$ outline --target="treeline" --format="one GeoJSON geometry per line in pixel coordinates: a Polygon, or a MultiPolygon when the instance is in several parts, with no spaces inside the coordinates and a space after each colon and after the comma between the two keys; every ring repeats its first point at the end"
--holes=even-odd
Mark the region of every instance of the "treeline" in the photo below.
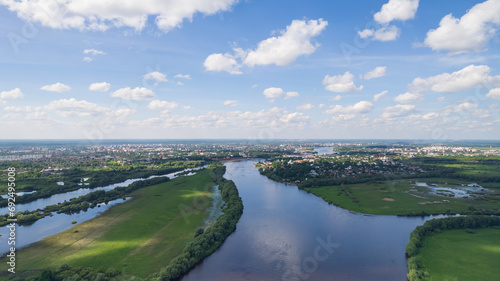
{"type": "Polygon", "coordinates": [[[480,174],[474,175],[476,174],[461,174],[457,173],[452,175],[455,178],[461,179],[474,182],[487,183],[496,183],[500,182],[500,176],[495,176],[480,174]]]}
{"type": "Polygon", "coordinates": [[[440,157],[418,157],[407,160],[410,163],[421,165],[425,168],[428,167],[442,167],[442,165],[453,165],[455,172],[449,175],[450,177],[470,181],[474,181],[484,183],[491,183],[500,182],[500,176],[484,174],[462,173],[459,172],[474,169],[481,170],[481,167],[486,166],[490,168],[495,168],[492,170],[498,170],[500,167],[500,157],[496,156],[476,156],[472,157],[468,156],[444,156],[440,157]]]}
{"type": "Polygon", "coordinates": [[[194,266],[215,251],[232,232],[236,229],[236,225],[243,211],[243,206],[242,201],[234,182],[223,178],[226,167],[220,163],[215,163],[208,166],[208,169],[212,171],[211,175],[215,183],[218,184],[223,199],[225,203],[225,207],[222,214],[212,226],[197,231],[194,238],[183,250],[182,254],[173,259],[169,264],[151,277],[150,280],[159,281],[175,280],[190,270],[194,266]]]}
{"type": "MultiPolygon", "coordinates": [[[[453,173],[455,170],[452,168],[441,167],[443,168],[436,168],[429,170],[423,173],[417,173],[413,174],[407,173],[390,174],[360,175],[359,174],[354,177],[336,178],[325,176],[324,177],[308,178],[305,180],[301,181],[298,185],[299,188],[311,188],[323,186],[329,186],[347,184],[354,184],[370,182],[381,182],[389,180],[409,179],[418,178],[446,177],[453,173]]],[[[270,178],[274,180],[271,176],[270,178]]]]}
{"type": "Polygon", "coordinates": [[[419,157],[411,158],[412,161],[424,164],[461,164],[468,165],[472,164],[489,165],[500,165],[500,157],[496,156],[485,156],[481,155],[482,156],[448,156],[426,157],[419,157]]]}
{"type": "MultiPolygon", "coordinates": [[[[40,219],[41,219],[52,214],[49,212],[45,212],[37,210],[38,211],[29,211],[17,212],[15,216],[16,220],[17,218],[16,224],[21,225],[28,225],[33,223],[40,219]]],[[[10,216],[9,214],[5,214],[0,216],[0,226],[4,226],[10,224],[8,223],[12,223],[7,220],[15,218],[10,216]]]]}
{"type": "MultiPolygon", "coordinates": [[[[13,280],[26,281],[105,281],[117,279],[113,277],[120,276],[121,272],[119,270],[112,268],[105,270],[96,269],[88,267],[72,267],[66,264],[62,264],[59,269],[54,270],[50,269],[45,269],[39,276],[23,277],[13,278],[13,280]]],[[[132,278],[127,280],[141,280],[132,278]]]]}
{"type": "MultiPolygon", "coordinates": [[[[81,211],[87,211],[88,208],[94,208],[100,203],[107,203],[110,201],[125,197],[134,191],[143,187],[154,185],[166,182],[170,180],[168,177],[159,177],[146,180],[137,181],[125,187],[117,187],[113,190],[105,191],[99,190],[87,194],[58,204],[50,205],[42,209],[31,211],[18,212],[16,215],[18,225],[22,225],[31,224],[40,219],[52,214],[53,212],[69,214],[78,213],[81,211]]],[[[0,226],[3,226],[9,223],[6,219],[10,218],[8,213],[4,215],[0,216],[0,226]]]]}
{"type": "MultiPolygon", "coordinates": [[[[177,161],[173,162],[164,163],[156,169],[152,169],[147,167],[128,167],[127,169],[113,170],[103,170],[91,171],[75,168],[64,171],[61,181],[63,181],[66,185],[40,188],[34,188],[36,192],[16,197],[16,203],[19,204],[28,203],[40,199],[49,197],[55,194],[63,193],[77,190],[84,187],[87,188],[95,188],[109,185],[126,181],[127,179],[138,178],[146,178],[155,175],[161,175],[176,172],[188,168],[192,168],[202,166],[207,163],[204,161],[177,161]],[[90,178],[87,186],[78,185],[81,178],[86,178],[86,177],[90,178]]],[[[9,204],[7,199],[2,199],[0,202],[0,207],[5,207],[9,204]]],[[[38,182],[38,179],[33,181],[38,182]]]]}
{"type": "Polygon", "coordinates": [[[408,258],[407,262],[409,271],[407,275],[408,280],[411,281],[421,280],[425,277],[429,277],[429,273],[422,268],[421,260],[418,256],[419,249],[422,245],[422,242],[425,237],[444,230],[457,229],[469,229],[484,228],[492,226],[500,226],[500,217],[482,216],[463,216],[461,217],[452,217],[440,219],[435,219],[427,221],[421,226],[417,226],[415,230],[410,235],[410,240],[406,247],[406,254],[408,258]]]}
{"type": "Polygon", "coordinates": [[[282,163],[273,163],[274,169],[268,169],[270,168],[264,169],[260,168],[259,171],[262,174],[273,180],[280,182],[287,181],[293,182],[297,181],[301,181],[308,177],[308,175],[311,170],[310,163],[296,163],[292,164],[282,163]]]}
{"type": "MultiPolygon", "coordinates": [[[[425,172],[421,173],[404,173],[400,172],[396,173],[378,174],[357,174],[339,178],[333,177],[327,174],[310,176],[311,167],[311,163],[296,163],[292,164],[280,164],[281,166],[274,167],[273,169],[265,168],[267,169],[259,168],[259,172],[272,180],[279,182],[298,182],[298,188],[312,188],[324,186],[333,186],[345,184],[356,184],[361,183],[403,179],[423,178],[446,177],[454,175],[457,169],[453,168],[434,165],[429,165],[425,167],[425,172]]],[[[353,162],[347,161],[339,168],[355,165],[353,162]]]]}

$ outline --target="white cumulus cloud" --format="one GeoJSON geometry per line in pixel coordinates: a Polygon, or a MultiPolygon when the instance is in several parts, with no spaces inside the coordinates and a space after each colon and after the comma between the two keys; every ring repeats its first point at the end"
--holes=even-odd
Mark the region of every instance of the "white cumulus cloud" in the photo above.
{"type": "Polygon", "coordinates": [[[15,88],[15,89],[7,91],[2,91],[0,94],[0,100],[13,99],[23,98],[24,96],[22,92],[19,88],[15,88]]]}
{"type": "Polygon", "coordinates": [[[490,90],[487,94],[486,96],[491,99],[495,99],[500,100],[500,88],[497,88],[490,90]]]}
{"type": "Polygon", "coordinates": [[[347,71],[342,75],[338,75],[332,76],[326,75],[323,80],[323,85],[325,85],[325,89],[329,91],[343,93],[357,92],[362,90],[363,86],[356,87],[354,83],[354,75],[347,71]]]}
{"type": "Polygon", "coordinates": [[[53,110],[63,117],[76,116],[82,117],[93,116],[105,113],[109,111],[109,109],[100,106],[94,103],[91,103],[84,100],[77,100],[74,98],[69,99],[62,99],[53,101],[48,104],[44,108],[48,110],[53,110]]]}
{"type": "Polygon", "coordinates": [[[373,99],[374,101],[378,101],[382,99],[388,92],[389,91],[385,90],[379,93],[374,95],[373,99]]]}
{"type": "Polygon", "coordinates": [[[341,95],[337,95],[329,99],[329,101],[338,101],[342,99],[342,96],[341,95]]]}
{"type": "Polygon", "coordinates": [[[374,15],[374,20],[381,24],[386,24],[392,21],[396,20],[405,21],[414,18],[418,8],[419,4],[419,0],[391,0],[382,6],[381,10],[374,15]]]}
{"type": "Polygon", "coordinates": [[[364,79],[368,80],[371,79],[385,76],[386,72],[386,66],[379,66],[377,67],[371,71],[370,71],[365,74],[364,75],[364,79]]]}
{"type": "Polygon", "coordinates": [[[500,76],[490,76],[489,74],[491,70],[487,65],[470,65],[462,69],[452,73],[444,73],[434,76],[426,78],[416,78],[409,86],[411,92],[419,93],[422,92],[431,91],[445,93],[453,93],[462,92],[479,85],[500,85],[500,76]]]}
{"type": "Polygon", "coordinates": [[[310,104],[306,104],[302,105],[298,106],[297,105],[296,110],[300,111],[305,110],[310,110],[314,108],[314,105],[310,104]]]}
{"type": "Polygon", "coordinates": [[[451,55],[465,52],[480,51],[487,50],[489,41],[494,38],[500,23],[500,1],[496,0],[490,0],[475,5],[464,15],[460,19],[455,18],[451,13],[442,18],[438,28],[428,31],[427,36],[423,43],[434,50],[441,50],[448,51],[451,55]]]}
{"type": "Polygon", "coordinates": [[[215,53],[210,55],[205,59],[204,66],[207,71],[214,71],[216,72],[225,71],[231,74],[243,74],[240,70],[241,66],[238,62],[235,57],[230,54],[226,53],[226,54],[215,53]]]}
{"type": "Polygon", "coordinates": [[[286,92],[285,95],[284,99],[290,99],[294,97],[299,97],[299,93],[297,92],[286,92]]]}
{"type": "Polygon", "coordinates": [[[85,49],[83,52],[83,54],[90,54],[95,56],[96,55],[103,55],[107,53],[104,52],[99,50],[93,49],[85,49]]]}
{"type": "Polygon", "coordinates": [[[240,48],[233,48],[234,54],[226,53],[215,53],[210,55],[205,59],[204,66],[207,71],[225,71],[231,74],[242,74],[240,68],[244,65],[251,67],[258,65],[269,65],[274,64],[280,66],[288,65],[294,62],[300,56],[312,54],[320,44],[312,42],[312,39],[320,34],[326,27],[329,23],[321,19],[316,20],[293,20],[291,24],[287,26],[285,30],[280,31],[280,35],[268,38],[260,42],[256,49],[244,50],[240,48]]]}
{"type": "Polygon", "coordinates": [[[418,93],[414,93],[406,92],[406,93],[398,95],[398,96],[394,98],[394,102],[395,101],[399,103],[412,103],[419,102],[423,100],[423,94],[418,93]]]}
{"type": "Polygon", "coordinates": [[[318,35],[325,29],[328,24],[328,22],[321,19],[318,20],[311,20],[307,21],[303,20],[295,20],[288,26],[287,26],[285,31],[281,31],[281,35],[276,37],[272,37],[260,42],[256,50],[249,51],[243,62],[249,66],[275,64],[279,66],[288,65],[294,62],[300,55],[308,55],[314,52],[319,45],[311,42],[312,38],[318,35]]]}
{"type": "Polygon", "coordinates": [[[274,99],[279,98],[289,99],[294,97],[298,97],[300,93],[296,92],[284,92],[284,90],[280,88],[274,87],[269,87],[271,88],[266,88],[263,92],[263,94],[266,98],[271,99],[274,101],[274,99]]]}
{"type": "Polygon", "coordinates": [[[71,91],[69,90],[72,88],[64,84],[57,82],[57,83],[49,85],[42,86],[41,89],[46,91],[55,92],[59,92],[59,93],[71,91]]]}
{"type": "Polygon", "coordinates": [[[170,111],[175,109],[179,107],[179,104],[175,102],[171,102],[158,100],[153,100],[149,103],[148,107],[149,109],[156,110],[164,110],[170,111]]]}
{"type": "Polygon", "coordinates": [[[223,102],[223,105],[227,106],[232,107],[238,106],[239,104],[237,100],[227,100],[223,102]]]}
{"type": "Polygon", "coordinates": [[[125,87],[127,88],[122,88],[112,93],[111,92],[111,97],[115,97],[120,98],[127,100],[137,100],[135,101],[144,100],[148,100],[152,99],[156,96],[154,92],[151,90],[143,87],[139,88],[139,87],[132,89],[129,87],[125,87]]]}
{"type": "Polygon", "coordinates": [[[184,74],[178,74],[174,76],[174,78],[189,79],[191,79],[191,76],[188,74],[182,75],[184,74]]]}
{"type": "Polygon", "coordinates": [[[167,32],[174,28],[179,28],[185,20],[192,21],[194,15],[198,13],[206,15],[212,15],[220,11],[228,11],[238,0],[173,0],[169,1],[157,0],[130,1],[110,0],[105,1],[99,0],[68,0],[62,1],[32,0],[1,0],[0,4],[7,6],[9,10],[15,12],[19,18],[30,22],[37,23],[51,28],[60,29],[99,30],[103,31],[113,27],[129,27],[139,31],[145,27],[149,16],[155,17],[154,21],[160,30],[167,32]]]}
{"type": "Polygon", "coordinates": [[[393,118],[406,116],[411,113],[415,111],[415,105],[404,105],[398,104],[398,105],[387,107],[383,110],[383,112],[381,116],[383,119],[391,119],[393,118]]]}
{"type": "Polygon", "coordinates": [[[93,83],[89,86],[89,90],[91,91],[95,91],[106,92],[110,89],[110,84],[106,82],[102,82],[98,83],[93,83]]]}
{"type": "Polygon", "coordinates": [[[143,79],[148,80],[154,80],[158,82],[167,82],[168,80],[166,77],[166,75],[161,73],[157,71],[152,72],[148,73],[143,76],[143,79]]]}
{"type": "Polygon", "coordinates": [[[283,89],[275,87],[269,87],[271,88],[267,88],[263,91],[263,95],[267,98],[273,99],[281,97],[285,94],[284,93],[283,89]]]}
{"type": "Polygon", "coordinates": [[[372,103],[368,101],[361,101],[357,103],[356,104],[347,106],[335,105],[329,107],[325,112],[325,113],[330,114],[348,114],[346,115],[355,114],[362,114],[370,112],[374,107],[372,103]]]}
{"type": "Polygon", "coordinates": [[[393,21],[406,21],[414,18],[419,5],[419,0],[389,0],[389,2],[383,5],[380,11],[374,15],[374,20],[383,27],[376,29],[366,29],[358,32],[359,38],[370,38],[371,40],[384,41],[389,41],[396,40],[400,35],[400,29],[394,25],[388,25],[393,21]]]}
{"type": "Polygon", "coordinates": [[[478,107],[478,105],[467,101],[468,102],[463,102],[457,105],[452,105],[446,106],[443,110],[443,114],[447,115],[451,113],[455,113],[460,112],[467,111],[478,107]]]}
{"type": "Polygon", "coordinates": [[[367,38],[371,37],[374,33],[375,32],[374,29],[365,29],[361,31],[358,31],[358,36],[359,34],[360,38],[367,38]]]}
{"type": "Polygon", "coordinates": [[[379,28],[373,35],[372,40],[383,41],[392,41],[397,39],[400,35],[400,29],[394,25],[390,25],[390,26],[379,28]]]}

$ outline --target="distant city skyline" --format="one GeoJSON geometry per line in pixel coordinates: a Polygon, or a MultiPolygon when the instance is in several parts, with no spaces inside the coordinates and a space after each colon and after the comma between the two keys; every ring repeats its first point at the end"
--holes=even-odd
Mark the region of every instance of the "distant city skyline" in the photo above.
{"type": "Polygon", "coordinates": [[[0,139],[350,139],[420,139],[442,141],[458,139],[500,140],[500,54],[498,30],[500,26],[500,0],[476,1],[361,0],[349,1],[240,1],[236,0],[172,1],[145,0],[123,5],[123,1],[69,0],[62,3],[51,0],[0,0],[0,64],[0,139]]]}

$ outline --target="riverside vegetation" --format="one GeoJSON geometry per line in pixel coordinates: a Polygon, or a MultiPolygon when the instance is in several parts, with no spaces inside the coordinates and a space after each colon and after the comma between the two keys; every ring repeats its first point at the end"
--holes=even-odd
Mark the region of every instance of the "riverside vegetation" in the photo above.
{"type": "Polygon", "coordinates": [[[103,215],[76,226],[66,231],[42,240],[20,251],[18,258],[23,261],[21,274],[18,280],[174,280],[182,275],[204,258],[214,252],[234,230],[243,210],[243,205],[237,189],[233,182],[222,178],[226,167],[219,163],[215,163],[191,176],[186,176],[162,183],[137,189],[130,194],[134,199],[124,204],[114,206],[103,215]],[[211,192],[207,191],[207,186],[216,186],[220,189],[224,204],[223,212],[217,219],[215,223],[205,227],[204,222],[208,208],[211,204],[211,192]]]}

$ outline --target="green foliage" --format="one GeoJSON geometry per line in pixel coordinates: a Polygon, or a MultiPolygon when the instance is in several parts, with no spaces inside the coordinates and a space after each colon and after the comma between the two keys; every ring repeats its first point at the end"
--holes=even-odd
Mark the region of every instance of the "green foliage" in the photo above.
{"type": "Polygon", "coordinates": [[[120,275],[121,273],[120,271],[114,268],[110,268],[106,270],[105,275],[108,277],[114,277],[120,275]]]}
{"type": "Polygon", "coordinates": [[[51,269],[45,269],[39,277],[34,280],[59,281],[59,280],[66,281],[79,281],[83,280],[94,281],[106,281],[110,280],[110,278],[118,276],[122,273],[115,269],[108,269],[105,273],[103,270],[99,270],[88,267],[71,267],[67,264],[63,264],[59,269],[55,271],[51,269]]]}
{"type": "Polygon", "coordinates": [[[56,276],[55,272],[50,269],[45,269],[42,273],[40,277],[40,281],[54,281],[56,280],[56,276]]]}

